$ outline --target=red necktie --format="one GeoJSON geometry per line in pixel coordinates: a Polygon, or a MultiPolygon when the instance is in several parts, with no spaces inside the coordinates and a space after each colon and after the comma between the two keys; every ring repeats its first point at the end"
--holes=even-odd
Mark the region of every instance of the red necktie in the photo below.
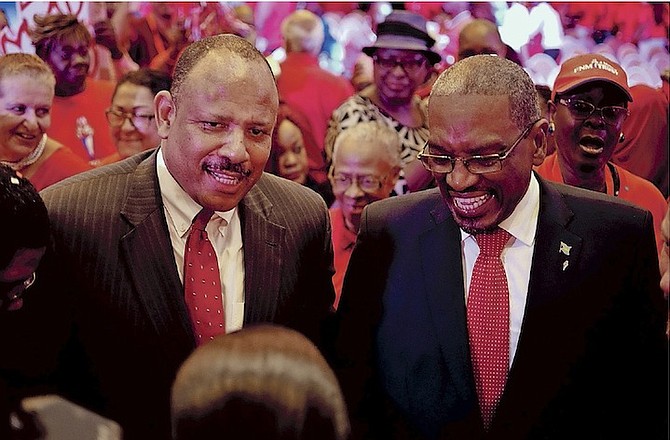
{"type": "Polygon", "coordinates": [[[194,219],[186,243],[184,258],[184,285],[185,299],[190,315],[197,345],[207,342],[219,334],[225,333],[225,317],[223,309],[222,293],[218,263],[215,251],[209,239],[205,228],[213,214],[212,210],[202,209],[194,219]]]}
{"type": "Polygon", "coordinates": [[[509,294],[506,274],[500,257],[502,250],[509,239],[511,235],[502,229],[498,228],[493,231],[474,235],[481,250],[474,265],[467,302],[467,321],[471,355],[477,392],[485,428],[488,429],[505,386],[509,363],[509,294]]]}

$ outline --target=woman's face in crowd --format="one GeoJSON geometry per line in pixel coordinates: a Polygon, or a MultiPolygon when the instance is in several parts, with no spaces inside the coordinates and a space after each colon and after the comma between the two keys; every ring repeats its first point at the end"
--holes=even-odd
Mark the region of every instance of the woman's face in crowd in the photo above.
{"type": "Polygon", "coordinates": [[[36,76],[25,74],[15,74],[4,77],[0,82],[0,160],[15,162],[27,157],[37,146],[45,132],[51,124],[50,112],[54,95],[54,80],[45,75],[36,76]]]}
{"type": "Polygon", "coordinates": [[[308,172],[308,161],[302,134],[299,128],[291,121],[284,119],[278,127],[277,145],[278,149],[278,172],[280,176],[304,185],[306,181],[308,172]]]}
{"type": "Polygon", "coordinates": [[[417,88],[427,80],[429,69],[428,61],[423,53],[419,51],[392,49],[377,49],[374,54],[374,80],[382,103],[390,106],[407,104],[412,98],[417,88]]]}
{"type": "Polygon", "coordinates": [[[127,82],[119,86],[112,100],[111,111],[117,114],[123,113],[128,116],[124,118],[120,125],[110,124],[112,137],[121,156],[125,158],[145,150],[157,147],[160,142],[153,109],[153,92],[147,87],[127,82]]]}

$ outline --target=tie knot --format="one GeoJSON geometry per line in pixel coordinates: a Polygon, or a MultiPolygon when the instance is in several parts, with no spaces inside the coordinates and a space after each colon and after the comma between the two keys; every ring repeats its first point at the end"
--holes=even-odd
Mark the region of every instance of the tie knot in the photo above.
{"type": "Polygon", "coordinates": [[[196,216],[193,220],[192,225],[193,228],[202,231],[204,231],[207,225],[213,214],[213,211],[206,208],[203,208],[196,216]]]}
{"type": "Polygon", "coordinates": [[[480,248],[480,254],[499,257],[501,254],[504,247],[508,241],[511,235],[505,230],[497,227],[495,230],[483,232],[484,233],[475,234],[475,238],[480,248]]]}

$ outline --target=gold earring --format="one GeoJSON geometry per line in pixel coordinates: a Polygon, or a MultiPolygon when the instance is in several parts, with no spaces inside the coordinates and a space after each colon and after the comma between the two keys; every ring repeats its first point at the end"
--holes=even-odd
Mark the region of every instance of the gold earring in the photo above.
{"type": "Polygon", "coordinates": [[[621,133],[620,134],[619,139],[619,143],[623,143],[625,140],[625,136],[623,132],[621,133]]]}
{"type": "Polygon", "coordinates": [[[555,126],[554,122],[550,122],[548,126],[548,134],[551,135],[555,132],[555,126]]]}

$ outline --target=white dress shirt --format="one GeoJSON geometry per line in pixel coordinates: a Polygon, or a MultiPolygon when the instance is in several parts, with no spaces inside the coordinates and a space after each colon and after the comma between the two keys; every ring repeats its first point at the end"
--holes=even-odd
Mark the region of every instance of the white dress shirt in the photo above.
{"type": "MultiPolygon", "coordinates": [[[[500,227],[510,233],[513,237],[503,250],[501,256],[508,282],[510,310],[510,351],[509,360],[511,368],[516,350],[522,326],[528,289],[532,259],[534,249],[539,209],[539,184],[535,176],[531,175],[529,188],[511,215],[500,223],[500,227]]],[[[461,239],[465,286],[465,295],[466,303],[474,265],[479,253],[479,249],[475,237],[461,229],[461,239]]]]}
{"type": "MultiPolygon", "coordinates": [[[[243,324],[245,299],[244,294],[244,256],[240,222],[238,210],[234,208],[224,212],[215,211],[214,215],[207,225],[205,229],[217,255],[223,293],[222,298],[225,316],[225,325],[227,333],[241,329],[243,324]]],[[[184,252],[187,238],[193,219],[203,208],[187,194],[175,180],[166,167],[160,148],[157,155],[157,175],[166,218],[175,259],[180,279],[183,281],[184,252]]]]}

